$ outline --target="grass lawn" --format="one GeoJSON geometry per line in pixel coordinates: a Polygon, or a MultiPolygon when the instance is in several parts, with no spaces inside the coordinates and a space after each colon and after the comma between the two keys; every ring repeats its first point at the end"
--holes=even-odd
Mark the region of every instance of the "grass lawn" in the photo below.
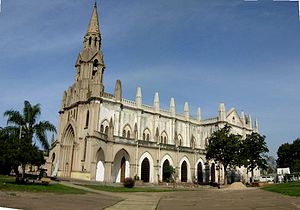
{"type": "Polygon", "coordinates": [[[3,191],[18,191],[37,192],[49,192],[53,193],[70,194],[82,194],[86,193],[86,191],[79,189],[74,188],[55,183],[51,183],[48,185],[43,185],[39,183],[15,184],[15,177],[9,176],[0,176],[0,190],[3,191]]]}
{"type": "Polygon", "coordinates": [[[116,186],[98,185],[80,185],[82,186],[96,190],[102,191],[113,192],[162,192],[181,191],[186,191],[197,190],[201,190],[199,189],[192,189],[178,188],[172,189],[174,188],[165,188],[139,187],[128,188],[121,186],[116,186]]]}
{"type": "Polygon", "coordinates": [[[287,183],[273,184],[263,187],[262,189],[273,192],[280,193],[285,195],[294,196],[300,196],[300,182],[289,182],[287,183]]]}

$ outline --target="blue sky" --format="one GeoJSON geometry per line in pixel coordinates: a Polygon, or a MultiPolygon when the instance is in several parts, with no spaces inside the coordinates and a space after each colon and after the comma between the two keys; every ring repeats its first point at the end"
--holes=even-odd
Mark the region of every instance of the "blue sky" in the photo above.
{"type": "MultiPolygon", "coordinates": [[[[143,102],[152,105],[155,91],[160,93],[161,107],[168,109],[170,97],[174,97],[177,112],[183,112],[184,101],[189,102],[191,115],[195,115],[197,107],[201,107],[204,118],[217,116],[219,102],[224,102],[227,110],[234,106],[239,111],[250,113],[253,119],[258,118],[261,133],[266,135],[271,154],[275,154],[281,143],[290,142],[299,137],[300,123],[300,90],[299,81],[300,75],[299,42],[300,26],[297,2],[274,2],[270,0],[261,0],[257,2],[246,2],[242,0],[123,0],[103,1],[98,4],[102,37],[102,47],[106,69],[104,77],[105,90],[112,93],[117,79],[121,79],[125,98],[134,99],[137,85],[142,87],[143,102]]],[[[2,91],[0,99],[0,112],[10,109],[22,109],[24,99],[42,105],[42,120],[48,119],[57,126],[58,120],[58,112],[63,91],[74,82],[75,76],[74,64],[82,46],[83,37],[87,29],[94,1],[80,0],[2,0],[2,10],[0,14],[0,87],[2,91]]],[[[5,126],[7,119],[0,117],[0,126],[5,126]]]]}

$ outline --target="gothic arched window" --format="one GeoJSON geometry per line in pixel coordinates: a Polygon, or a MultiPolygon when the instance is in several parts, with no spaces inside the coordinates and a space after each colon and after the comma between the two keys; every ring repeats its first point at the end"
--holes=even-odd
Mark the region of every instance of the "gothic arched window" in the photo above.
{"type": "Polygon", "coordinates": [[[150,132],[148,128],[146,128],[143,132],[143,140],[149,141],[150,137],[150,132]]]}
{"type": "Polygon", "coordinates": [[[92,39],[93,38],[89,37],[89,46],[91,46],[92,39]]]}
{"type": "Polygon", "coordinates": [[[93,63],[92,76],[96,76],[95,75],[98,69],[98,66],[99,64],[97,59],[95,59],[93,63]]]}
{"type": "Polygon", "coordinates": [[[130,131],[128,129],[127,133],[127,137],[129,140],[130,136],[130,131]]]}
{"type": "Polygon", "coordinates": [[[161,134],[161,143],[166,144],[168,143],[168,140],[166,131],[163,131],[161,134]]]}
{"type": "Polygon", "coordinates": [[[89,111],[87,111],[86,120],[85,128],[88,128],[89,122],[89,111]]]}

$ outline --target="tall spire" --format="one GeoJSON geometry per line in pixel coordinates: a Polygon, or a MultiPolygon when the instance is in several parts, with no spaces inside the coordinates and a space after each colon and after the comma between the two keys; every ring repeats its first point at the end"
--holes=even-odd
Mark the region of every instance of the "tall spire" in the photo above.
{"type": "Polygon", "coordinates": [[[97,5],[95,1],[95,3],[90,20],[86,34],[84,38],[84,46],[85,50],[87,48],[98,50],[99,50],[101,46],[101,37],[99,23],[98,15],[97,10],[97,5]]]}
{"type": "Polygon", "coordinates": [[[97,4],[95,1],[95,3],[92,14],[89,24],[87,32],[87,34],[90,33],[100,33],[99,27],[99,23],[97,9],[97,4]]]}

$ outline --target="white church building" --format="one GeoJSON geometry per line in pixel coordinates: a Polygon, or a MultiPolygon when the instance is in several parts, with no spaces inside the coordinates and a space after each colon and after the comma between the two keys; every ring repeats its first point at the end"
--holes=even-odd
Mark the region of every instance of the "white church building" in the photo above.
{"type": "Polygon", "coordinates": [[[258,124],[256,120],[253,124],[250,115],[240,114],[233,108],[226,110],[223,103],[219,104],[218,115],[210,119],[202,119],[200,107],[198,109],[196,118],[191,117],[188,103],[184,104],[183,114],[175,112],[175,98],[170,98],[170,106],[168,110],[160,109],[160,102],[159,93],[155,93],[153,105],[143,104],[142,90],[138,87],[136,91],[136,97],[134,101],[123,98],[121,81],[117,79],[114,93],[105,92],[103,75],[106,67],[104,63],[101,47],[102,42],[96,4],[93,9],[91,18],[83,42],[83,47],[76,60],[75,69],[76,74],[74,83],[63,94],[60,111],[57,141],[53,142],[47,162],[48,174],[62,177],[113,183],[123,182],[126,177],[137,177],[145,182],[156,183],[166,181],[170,178],[166,172],[166,166],[173,166],[176,170],[176,176],[177,182],[196,182],[200,183],[217,182],[224,178],[224,169],[220,164],[205,160],[205,149],[208,139],[213,132],[223,127],[227,122],[232,128],[232,132],[244,136],[254,131],[258,131],[258,124]]]}

